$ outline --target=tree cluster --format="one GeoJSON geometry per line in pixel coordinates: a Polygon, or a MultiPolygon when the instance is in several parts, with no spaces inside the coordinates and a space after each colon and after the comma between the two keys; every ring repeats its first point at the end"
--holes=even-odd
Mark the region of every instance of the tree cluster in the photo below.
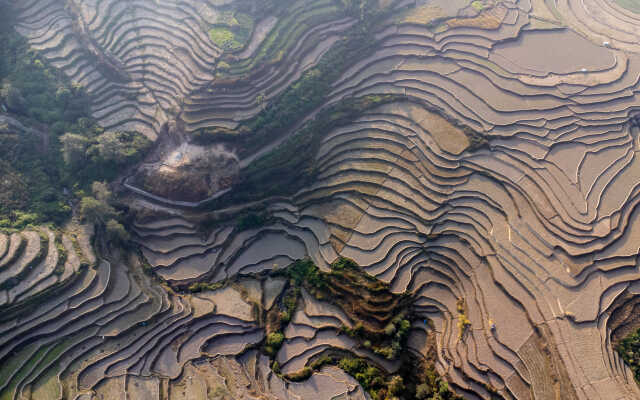
{"type": "Polygon", "coordinates": [[[616,350],[633,372],[636,381],[640,382],[640,328],[627,336],[616,346],[616,350]]]}
{"type": "Polygon", "coordinates": [[[83,88],[70,83],[63,73],[52,67],[35,51],[30,49],[26,40],[15,32],[12,25],[16,21],[11,16],[9,7],[0,4],[0,112],[21,123],[0,125],[0,177],[0,228],[23,228],[27,225],[48,222],[62,224],[71,214],[72,206],[79,198],[75,194],[89,189],[92,181],[113,180],[124,167],[140,160],[150,146],[149,140],[137,132],[105,132],[91,117],[90,101],[83,88]]]}
{"type": "Polygon", "coordinates": [[[112,204],[113,196],[106,183],[102,182],[94,182],[92,185],[92,196],[86,196],[81,199],[80,204],[80,214],[85,221],[91,223],[98,229],[104,232],[108,241],[119,244],[124,244],[130,239],[130,235],[120,221],[121,213],[116,210],[112,204]]]}
{"type": "Polygon", "coordinates": [[[122,168],[140,161],[152,143],[145,136],[135,132],[109,131],[94,135],[86,135],[68,132],[60,137],[62,155],[66,166],[69,170],[76,171],[81,166],[84,171],[82,178],[86,179],[93,178],[113,179],[122,168]]]}

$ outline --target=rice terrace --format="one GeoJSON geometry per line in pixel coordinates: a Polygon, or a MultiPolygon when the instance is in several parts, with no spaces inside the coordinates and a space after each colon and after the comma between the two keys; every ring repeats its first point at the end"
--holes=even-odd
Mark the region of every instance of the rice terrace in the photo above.
{"type": "Polygon", "coordinates": [[[0,0],[0,400],[395,400],[512,399],[516,400],[640,399],[640,0],[0,0]]]}

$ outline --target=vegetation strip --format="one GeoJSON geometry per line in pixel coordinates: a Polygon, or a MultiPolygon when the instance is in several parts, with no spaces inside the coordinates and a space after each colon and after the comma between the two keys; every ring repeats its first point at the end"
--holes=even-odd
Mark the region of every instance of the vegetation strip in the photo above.
{"type": "Polygon", "coordinates": [[[271,367],[274,372],[281,374],[280,367],[274,358],[285,341],[284,331],[300,302],[300,291],[302,287],[318,300],[330,303],[340,308],[355,324],[354,328],[343,327],[341,331],[356,340],[362,348],[369,349],[390,360],[398,360],[402,363],[398,373],[390,375],[372,362],[342,350],[328,350],[310,360],[304,368],[299,371],[281,376],[293,382],[306,380],[316,371],[327,365],[335,365],[356,378],[373,399],[457,399],[449,389],[447,383],[438,376],[434,368],[435,350],[433,345],[428,359],[414,355],[406,347],[406,340],[413,321],[424,321],[412,312],[412,296],[392,294],[388,285],[367,274],[353,260],[340,258],[331,265],[331,272],[323,272],[309,259],[298,260],[288,267],[271,273],[269,278],[284,277],[289,280],[288,286],[273,307],[266,311],[266,328],[267,334],[262,351],[271,358],[271,367]]]}

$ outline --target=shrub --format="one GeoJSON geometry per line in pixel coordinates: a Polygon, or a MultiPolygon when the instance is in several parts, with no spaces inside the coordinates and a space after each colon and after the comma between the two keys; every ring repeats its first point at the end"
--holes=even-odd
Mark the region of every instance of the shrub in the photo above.
{"type": "Polygon", "coordinates": [[[258,228],[264,226],[268,219],[268,215],[265,213],[249,213],[244,215],[243,215],[238,219],[237,228],[241,231],[245,230],[258,228]]]}
{"type": "Polygon", "coordinates": [[[390,346],[385,346],[383,347],[379,347],[374,349],[375,353],[384,357],[388,359],[392,359],[395,357],[395,353],[394,349],[390,346]]]}
{"type": "Polygon", "coordinates": [[[88,196],[83,198],[80,203],[80,213],[83,218],[84,219],[93,224],[104,224],[108,220],[114,218],[117,214],[114,208],[108,204],[93,197],[88,196]]]}
{"type": "Polygon", "coordinates": [[[325,365],[332,364],[334,364],[336,360],[329,356],[325,355],[313,361],[309,364],[309,367],[315,371],[319,370],[320,369],[325,365]]]}
{"type": "Polygon", "coordinates": [[[616,350],[633,372],[636,380],[640,383],[640,328],[637,331],[633,332],[626,337],[616,346],[616,350]]]}
{"type": "Polygon", "coordinates": [[[66,165],[72,168],[75,168],[81,165],[86,159],[86,151],[90,144],[90,140],[82,135],[71,133],[66,133],[59,138],[62,145],[62,152],[64,161],[66,165]]]}
{"type": "Polygon", "coordinates": [[[286,323],[290,322],[291,318],[291,313],[290,313],[287,311],[283,311],[281,312],[280,313],[280,318],[281,322],[286,324],[286,323]]]}
{"type": "Polygon", "coordinates": [[[197,282],[192,284],[188,287],[188,290],[192,293],[196,293],[204,291],[213,291],[219,289],[225,285],[221,282],[213,283],[197,282]]]}
{"type": "Polygon", "coordinates": [[[392,323],[390,323],[385,327],[384,332],[385,330],[385,335],[390,336],[392,336],[396,331],[396,326],[392,323]]]}
{"type": "Polygon", "coordinates": [[[106,233],[109,240],[119,243],[123,243],[127,242],[130,238],[129,234],[121,223],[111,218],[106,225],[106,233]]]}
{"type": "Polygon", "coordinates": [[[274,361],[272,365],[272,369],[274,373],[279,374],[280,374],[281,370],[280,369],[279,363],[276,361],[274,361]]]}
{"type": "Polygon", "coordinates": [[[312,288],[321,290],[326,288],[326,281],[317,266],[309,259],[297,260],[289,269],[288,272],[289,278],[293,280],[296,286],[300,286],[306,284],[312,288]]]}
{"type": "Polygon", "coordinates": [[[303,381],[307,379],[313,374],[313,370],[309,367],[304,367],[303,369],[297,372],[287,375],[286,378],[293,382],[298,382],[303,381]]]}
{"type": "Polygon", "coordinates": [[[345,357],[339,361],[338,366],[350,375],[357,379],[366,391],[371,392],[385,386],[384,378],[382,372],[377,367],[370,365],[363,359],[345,357]]]}
{"type": "Polygon", "coordinates": [[[401,335],[405,335],[408,331],[411,325],[409,320],[406,319],[402,319],[399,324],[398,333],[401,335]]]}
{"type": "Polygon", "coordinates": [[[352,260],[347,258],[341,257],[334,261],[331,265],[331,269],[339,271],[347,269],[359,269],[359,266],[352,260]]]}
{"type": "Polygon", "coordinates": [[[404,382],[402,377],[398,375],[396,375],[391,378],[388,387],[389,394],[394,395],[400,395],[405,389],[405,387],[404,382]]]}
{"type": "Polygon", "coordinates": [[[352,375],[362,370],[366,367],[366,363],[362,359],[350,358],[344,358],[339,362],[338,366],[346,372],[352,375]]]}
{"type": "Polygon", "coordinates": [[[267,345],[272,347],[276,349],[280,348],[284,340],[284,335],[280,332],[271,332],[267,337],[267,342],[266,340],[267,345]]]}
{"type": "Polygon", "coordinates": [[[282,316],[282,321],[288,322],[292,317],[296,307],[299,295],[299,289],[296,287],[287,292],[283,299],[283,303],[286,308],[287,309],[283,312],[287,314],[282,316]]]}
{"type": "Polygon", "coordinates": [[[416,398],[419,400],[426,400],[433,392],[430,386],[424,383],[421,384],[416,386],[416,398]]]}
{"type": "Polygon", "coordinates": [[[223,49],[231,49],[234,44],[234,35],[229,29],[222,27],[215,27],[210,30],[209,33],[210,38],[215,45],[223,49]]]}

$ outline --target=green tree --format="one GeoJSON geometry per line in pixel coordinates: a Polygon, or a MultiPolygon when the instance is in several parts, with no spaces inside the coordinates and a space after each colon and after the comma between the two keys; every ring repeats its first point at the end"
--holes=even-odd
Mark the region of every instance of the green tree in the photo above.
{"type": "Polygon", "coordinates": [[[284,336],[282,333],[278,332],[271,332],[267,337],[267,345],[279,349],[281,346],[284,340],[284,336]]]}
{"type": "Polygon", "coordinates": [[[390,321],[390,323],[386,325],[384,329],[385,333],[385,335],[390,336],[392,336],[396,331],[396,326],[392,323],[390,321]]]}
{"type": "Polygon", "coordinates": [[[86,151],[90,144],[89,139],[84,136],[72,133],[66,133],[59,138],[62,145],[62,152],[64,161],[67,166],[71,168],[75,168],[86,161],[86,151]]]}
{"type": "Polygon", "coordinates": [[[95,225],[105,225],[107,220],[117,217],[117,212],[112,206],[105,202],[99,200],[94,197],[88,196],[81,199],[80,206],[80,213],[85,220],[95,225]]]}
{"type": "Polygon", "coordinates": [[[110,203],[113,197],[111,191],[110,191],[106,182],[102,182],[96,181],[91,186],[94,197],[99,200],[106,203],[110,203]]]}
{"type": "Polygon", "coordinates": [[[21,112],[24,108],[25,104],[25,100],[20,91],[16,86],[9,82],[5,82],[2,86],[0,93],[2,100],[9,110],[16,112],[21,112]]]}
{"type": "Polygon", "coordinates": [[[119,243],[123,243],[127,242],[130,238],[129,234],[121,223],[114,219],[111,219],[107,222],[105,230],[107,235],[107,238],[111,241],[119,243]]]}
{"type": "MultiPolygon", "coordinates": [[[[102,182],[93,182],[92,187],[92,192],[93,196],[86,196],[81,199],[80,206],[80,213],[84,219],[96,225],[105,226],[109,220],[115,219],[120,214],[111,206],[110,202],[112,198],[112,195],[106,183],[102,182]]],[[[112,224],[112,228],[117,230],[118,228],[112,224]]]]}
{"type": "Polygon", "coordinates": [[[109,131],[98,136],[95,143],[90,146],[87,152],[88,156],[94,161],[100,163],[113,163],[117,165],[123,165],[137,161],[141,158],[144,152],[150,147],[151,143],[145,136],[134,132],[123,132],[109,131]]]}

